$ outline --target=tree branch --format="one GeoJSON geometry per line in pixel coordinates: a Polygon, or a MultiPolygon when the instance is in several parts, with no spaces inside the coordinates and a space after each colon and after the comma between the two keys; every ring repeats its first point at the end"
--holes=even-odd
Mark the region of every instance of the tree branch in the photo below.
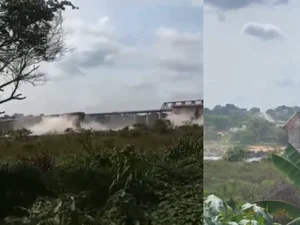
{"type": "Polygon", "coordinates": [[[38,70],[42,61],[49,62],[60,60],[67,51],[72,50],[65,45],[65,34],[62,26],[63,20],[62,13],[68,6],[74,9],[78,9],[69,1],[50,0],[30,1],[23,1],[1,0],[0,7],[0,77],[2,82],[0,85],[0,91],[5,92],[7,87],[12,87],[11,92],[7,98],[0,100],[0,105],[11,100],[22,100],[26,98],[21,93],[17,93],[21,84],[26,83],[33,85],[37,85],[46,81],[46,75],[38,70]]]}

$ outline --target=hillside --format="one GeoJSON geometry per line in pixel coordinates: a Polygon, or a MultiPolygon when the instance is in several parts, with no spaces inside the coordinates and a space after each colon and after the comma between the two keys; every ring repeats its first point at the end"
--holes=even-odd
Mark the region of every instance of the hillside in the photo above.
{"type": "Polygon", "coordinates": [[[205,119],[205,126],[206,130],[204,138],[207,144],[206,146],[219,145],[229,145],[233,144],[248,145],[265,145],[269,146],[280,145],[287,145],[287,135],[285,131],[281,129],[282,126],[295,112],[300,111],[300,107],[279,106],[275,108],[266,110],[266,112],[261,111],[260,108],[254,107],[249,109],[241,108],[232,104],[226,104],[225,106],[217,105],[212,109],[206,108],[204,109],[205,119]]]}

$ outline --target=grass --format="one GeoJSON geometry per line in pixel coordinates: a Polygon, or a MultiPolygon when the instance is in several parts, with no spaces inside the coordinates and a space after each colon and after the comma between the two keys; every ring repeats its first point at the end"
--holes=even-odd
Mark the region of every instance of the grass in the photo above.
{"type": "MultiPolygon", "coordinates": [[[[243,145],[238,142],[230,141],[231,142],[217,141],[205,141],[205,147],[208,148],[217,148],[221,146],[225,147],[226,148],[230,148],[236,146],[243,145]]],[[[260,142],[246,146],[268,146],[276,148],[277,147],[279,148],[283,146],[281,145],[276,143],[270,142],[260,142]]]]}
{"type": "Polygon", "coordinates": [[[205,141],[205,147],[208,148],[216,148],[222,146],[227,147],[231,147],[236,145],[236,143],[232,142],[226,142],[221,140],[219,141],[205,141]]]}
{"type": "Polygon", "coordinates": [[[232,196],[238,203],[251,202],[264,199],[275,199],[293,202],[298,205],[300,205],[300,192],[283,176],[275,169],[272,163],[263,161],[258,163],[230,162],[220,160],[218,161],[204,161],[204,195],[214,194],[226,199],[230,199],[232,196]]]}
{"type": "Polygon", "coordinates": [[[70,133],[62,135],[46,135],[38,137],[21,137],[9,139],[5,138],[0,139],[1,158],[0,171],[0,224],[60,224],[65,225],[69,224],[130,225],[135,224],[156,225],[199,224],[202,217],[202,199],[203,180],[202,159],[203,153],[202,128],[195,126],[172,129],[160,126],[159,128],[150,128],[140,127],[134,130],[125,129],[120,131],[70,133]]]}

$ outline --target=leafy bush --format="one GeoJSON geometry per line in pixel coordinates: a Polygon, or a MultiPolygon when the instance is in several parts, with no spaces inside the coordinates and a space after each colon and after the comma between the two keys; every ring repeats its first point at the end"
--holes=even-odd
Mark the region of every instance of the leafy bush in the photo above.
{"type": "MultiPolygon", "coordinates": [[[[296,186],[300,185],[299,177],[298,174],[300,173],[299,166],[300,158],[300,154],[298,150],[292,144],[288,144],[288,145],[283,155],[273,154],[272,157],[272,161],[276,169],[277,169],[287,176],[296,186]]],[[[256,203],[268,209],[268,211],[273,214],[278,215],[278,212],[282,218],[282,216],[291,220],[288,224],[290,225],[294,224],[298,224],[300,220],[300,207],[290,202],[283,201],[277,200],[263,200],[256,203]]],[[[284,195],[289,201],[292,196],[288,196],[287,192],[285,192],[284,195]]]]}
{"type": "Polygon", "coordinates": [[[23,224],[33,225],[40,224],[47,225],[58,224],[71,225],[75,224],[86,225],[94,223],[94,218],[77,208],[76,201],[79,197],[83,198],[84,196],[63,195],[56,199],[46,198],[38,198],[35,202],[29,209],[21,208],[25,215],[22,217],[17,217],[13,216],[5,218],[5,223],[8,224],[20,225],[23,224]]]}
{"type": "Polygon", "coordinates": [[[246,159],[248,154],[248,150],[246,148],[239,146],[235,146],[237,147],[229,148],[224,152],[223,159],[228,161],[233,162],[241,161],[246,159]]]}
{"type": "Polygon", "coordinates": [[[1,183],[0,188],[0,218],[6,215],[13,213],[20,213],[15,207],[27,207],[31,205],[35,201],[38,196],[46,196],[51,195],[51,193],[46,186],[44,177],[40,170],[36,167],[29,164],[21,163],[17,163],[12,165],[7,164],[1,165],[0,170],[0,179],[1,183]]]}
{"type": "Polygon", "coordinates": [[[172,158],[176,158],[176,159],[184,157],[193,156],[191,155],[202,157],[203,151],[202,153],[203,145],[203,139],[201,136],[195,135],[188,135],[176,139],[174,140],[169,149],[170,152],[169,157],[172,158]]]}
{"type": "Polygon", "coordinates": [[[241,206],[241,208],[234,210],[222,200],[214,195],[210,195],[204,199],[204,225],[263,225],[271,225],[271,224],[275,225],[276,223],[273,222],[273,217],[269,214],[262,208],[254,204],[247,203],[241,206]]]}
{"type": "MultiPolygon", "coordinates": [[[[49,135],[37,137],[25,142],[33,145],[31,156],[19,156],[17,161],[7,165],[7,169],[0,170],[0,179],[3,196],[0,195],[0,212],[1,210],[0,224],[27,224],[31,225],[44,224],[78,224],[82,225],[99,224],[103,225],[118,224],[130,225],[135,224],[145,225],[154,224],[178,225],[183,224],[201,224],[202,212],[202,182],[203,178],[202,151],[202,128],[186,126],[158,134],[156,128],[136,129],[140,136],[130,136],[130,130],[99,132],[87,131],[57,135],[49,135]],[[38,151],[43,148],[43,143],[48,146],[48,151],[38,151]],[[12,187],[13,192],[8,197],[5,193],[12,187]],[[55,149],[62,149],[62,153],[58,154],[55,149]],[[68,143],[68,145],[58,145],[63,143],[68,143]],[[149,142],[149,138],[156,141],[149,142]],[[76,148],[75,152],[71,146],[76,148]]],[[[12,143],[11,149],[16,149],[16,143],[12,143]]]]}
{"type": "Polygon", "coordinates": [[[231,140],[236,142],[237,141],[242,144],[249,145],[247,144],[252,144],[256,142],[256,138],[254,132],[246,130],[247,131],[240,130],[242,131],[238,131],[232,134],[231,140]]]}
{"type": "Polygon", "coordinates": [[[19,157],[20,161],[28,165],[39,168],[40,170],[44,172],[49,171],[54,169],[55,167],[56,166],[54,157],[50,155],[48,151],[44,150],[35,154],[34,156],[24,157],[19,157]]]}
{"type": "Polygon", "coordinates": [[[195,186],[191,186],[183,190],[176,190],[172,192],[165,195],[164,200],[160,204],[158,210],[154,211],[151,215],[152,221],[153,219],[153,224],[158,225],[163,225],[167,224],[178,225],[186,224],[197,225],[201,223],[203,218],[203,210],[199,203],[199,202],[203,201],[202,195],[200,194],[202,191],[202,185],[197,185],[195,186]]]}

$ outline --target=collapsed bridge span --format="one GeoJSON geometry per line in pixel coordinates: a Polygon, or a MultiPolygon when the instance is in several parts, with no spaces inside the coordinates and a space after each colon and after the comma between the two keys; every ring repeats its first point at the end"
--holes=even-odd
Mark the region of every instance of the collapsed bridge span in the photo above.
{"type": "Polygon", "coordinates": [[[0,118],[0,130],[11,130],[25,128],[32,126],[42,121],[43,119],[60,117],[72,121],[73,126],[77,128],[81,128],[81,124],[85,123],[98,122],[110,129],[128,126],[138,123],[149,125],[153,124],[157,119],[164,119],[171,113],[175,115],[189,115],[191,120],[198,119],[203,113],[203,100],[187,100],[183,101],[178,101],[164,102],[160,109],[126,111],[108,112],[92,113],[76,112],[60,114],[49,115],[31,116],[27,116],[15,118],[0,118]]]}

